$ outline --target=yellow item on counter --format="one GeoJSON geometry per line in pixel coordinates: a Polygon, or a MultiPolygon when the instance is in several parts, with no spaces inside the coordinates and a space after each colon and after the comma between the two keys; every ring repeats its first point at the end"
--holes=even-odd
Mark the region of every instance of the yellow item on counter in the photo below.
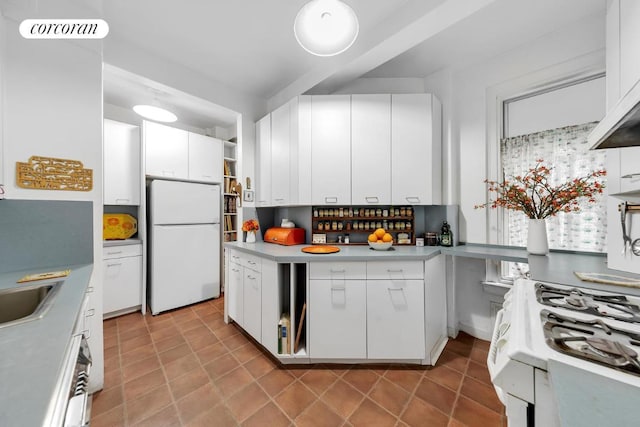
{"type": "Polygon", "coordinates": [[[103,240],[111,240],[126,239],[131,237],[137,233],[137,220],[132,215],[126,214],[115,213],[113,214],[103,214],[103,240]]]}

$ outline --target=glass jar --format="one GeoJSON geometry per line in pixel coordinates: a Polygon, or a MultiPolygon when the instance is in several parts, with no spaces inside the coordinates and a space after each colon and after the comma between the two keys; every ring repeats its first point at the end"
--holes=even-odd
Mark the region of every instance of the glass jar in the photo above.
{"type": "Polygon", "coordinates": [[[346,225],[346,230],[351,230],[352,228],[352,224],[351,222],[347,222],[346,225]]]}
{"type": "Polygon", "coordinates": [[[319,231],[323,231],[324,229],[324,224],[323,222],[319,222],[317,225],[317,227],[319,231]]]}
{"type": "Polygon", "coordinates": [[[340,207],[342,208],[339,208],[339,211],[338,216],[340,217],[344,217],[344,208],[340,207]]]}
{"type": "Polygon", "coordinates": [[[376,217],[381,217],[382,215],[382,210],[381,208],[377,208],[375,212],[376,212],[376,217]]]}
{"type": "Polygon", "coordinates": [[[364,230],[364,228],[365,226],[363,221],[362,221],[358,223],[358,226],[359,230],[364,230]]]}
{"type": "Polygon", "coordinates": [[[355,217],[359,217],[360,215],[360,210],[357,208],[355,208],[353,212],[354,212],[354,215],[355,217]]]}
{"type": "Polygon", "coordinates": [[[396,217],[399,216],[400,216],[400,210],[399,208],[395,208],[394,212],[396,217]]]}
{"type": "MultiPolygon", "coordinates": [[[[353,217],[354,215],[354,211],[352,207],[349,207],[348,211],[348,215],[349,217],[353,217]]],[[[345,240],[347,237],[349,236],[345,236],[345,240]]]]}
{"type": "Polygon", "coordinates": [[[388,209],[383,209],[382,214],[382,216],[386,218],[387,217],[389,216],[389,212],[388,209]]]}
{"type": "Polygon", "coordinates": [[[339,221],[341,222],[338,222],[338,229],[339,231],[343,230],[344,226],[343,222],[339,221]]]}
{"type": "Polygon", "coordinates": [[[377,221],[376,224],[376,228],[382,228],[382,223],[381,221],[377,221]]]}
{"type": "Polygon", "coordinates": [[[413,211],[411,207],[407,207],[406,210],[406,212],[407,216],[411,217],[413,215],[413,211]]]}
{"type": "Polygon", "coordinates": [[[412,225],[410,221],[407,221],[405,225],[405,229],[410,230],[412,229],[412,225]]]}
{"type": "Polygon", "coordinates": [[[330,225],[331,227],[330,222],[326,221],[325,224],[325,231],[329,231],[331,228],[330,229],[330,225]]]}
{"type": "Polygon", "coordinates": [[[406,216],[406,209],[407,208],[404,207],[400,208],[400,216],[404,216],[402,217],[406,216]]]}
{"type": "Polygon", "coordinates": [[[331,230],[336,231],[338,228],[337,222],[335,221],[333,221],[331,225],[331,230]]]}
{"type": "Polygon", "coordinates": [[[319,215],[319,211],[316,207],[313,212],[313,216],[316,217],[320,216],[319,215]]]}
{"type": "Polygon", "coordinates": [[[366,222],[365,220],[364,228],[365,230],[369,230],[370,228],[369,222],[366,222]]]}

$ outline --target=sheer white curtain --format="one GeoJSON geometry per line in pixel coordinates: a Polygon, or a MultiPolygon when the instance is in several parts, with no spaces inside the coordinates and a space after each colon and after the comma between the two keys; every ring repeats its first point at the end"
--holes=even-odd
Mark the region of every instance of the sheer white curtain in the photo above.
{"type": "MultiPolygon", "coordinates": [[[[552,184],[556,185],[587,174],[595,170],[605,169],[606,155],[603,150],[589,150],[587,137],[597,122],[593,122],[503,139],[501,143],[501,154],[503,173],[506,178],[525,174],[527,170],[535,165],[537,159],[543,159],[546,165],[552,167],[552,184]]],[[[561,213],[547,219],[549,248],[583,251],[602,252],[606,251],[606,213],[605,198],[602,194],[596,203],[582,203],[580,213],[561,213]]],[[[510,245],[525,246],[527,237],[527,217],[521,212],[505,211],[506,231],[505,242],[510,245]]]]}

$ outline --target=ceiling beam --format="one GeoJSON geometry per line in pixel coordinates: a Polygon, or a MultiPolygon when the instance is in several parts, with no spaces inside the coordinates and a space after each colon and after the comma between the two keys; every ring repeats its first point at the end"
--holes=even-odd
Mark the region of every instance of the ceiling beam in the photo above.
{"type": "Polygon", "coordinates": [[[328,58],[324,66],[316,67],[292,83],[268,100],[268,109],[271,111],[296,96],[305,93],[331,93],[353,80],[392,59],[411,48],[452,26],[497,0],[412,0],[397,12],[382,22],[374,29],[363,29],[356,43],[346,52],[335,57],[328,58]]]}

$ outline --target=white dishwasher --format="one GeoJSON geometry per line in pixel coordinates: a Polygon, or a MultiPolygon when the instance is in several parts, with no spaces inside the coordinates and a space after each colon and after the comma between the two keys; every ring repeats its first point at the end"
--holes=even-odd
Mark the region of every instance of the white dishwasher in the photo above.
{"type": "Polygon", "coordinates": [[[142,245],[139,243],[116,246],[111,245],[103,248],[103,271],[104,277],[103,308],[104,318],[112,317],[130,312],[136,311],[141,308],[143,296],[142,281],[142,245]]]}

